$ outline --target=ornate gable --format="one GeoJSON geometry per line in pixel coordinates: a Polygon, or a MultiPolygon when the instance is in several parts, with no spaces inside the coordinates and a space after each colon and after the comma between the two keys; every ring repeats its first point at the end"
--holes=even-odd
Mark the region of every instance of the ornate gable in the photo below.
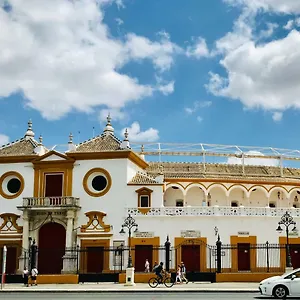
{"type": "Polygon", "coordinates": [[[89,218],[89,219],[86,225],[82,225],[81,228],[81,232],[92,233],[105,232],[109,232],[111,227],[111,226],[104,223],[103,219],[106,215],[105,213],[98,211],[91,211],[84,214],[89,218]]]}
{"type": "Polygon", "coordinates": [[[2,218],[2,223],[0,226],[0,234],[3,234],[22,233],[23,229],[23,227],[18,225],[17,223],[17,219],[21,217],[17,215],[12,213],[4,213],[0,215],[0,218],[2,218]]]}

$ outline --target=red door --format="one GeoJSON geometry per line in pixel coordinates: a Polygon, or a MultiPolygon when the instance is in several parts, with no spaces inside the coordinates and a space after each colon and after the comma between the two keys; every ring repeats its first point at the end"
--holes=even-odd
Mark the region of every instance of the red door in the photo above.
{"type": "Polygon", "coordinates": [[[61,224],[55,223],[47,223],[41,227],[39,232],[38,251],[38,270],[40,274],[60,274],[63,267],[63,258],[65,251],[66,230],[61,224]]]}
{"type": "MultiPolygon", "coordinates": [[[[184,262],[187,272],[199,272],[200,270],[200,245],[182,245],[181,248],[181,261],[184,262]]],[[[182,262],[178,262],[179,265],[182,262]]]]}
{"type": "Polygon", "coordinates": [[[104,250],[104,247],[87,247],[86,252],[87,250],[87,273],[101,273],[103,270],[104,250]]]}
{"type": "Polygon", "coordinates": [[[145,263],[146,259],[148,259],[150,266],[150,271],[153,265],[152,257],[153,251],[153,246],[151,245],[136,245],[135,248],[134,252],[135,258],[135,265],[134,265],[136,273],[137,272],[144,272],[145,270],[145,263]]]}
{"type": "Polygon", "coordinates": [[[300,245],[298,244],[294,244],[290,245],[290,253],[291,257],[292,265],[294,269],[299,268],[300,268],[300,245]]]}
{"type": "Polygon", "coordinates": [[[58,173],[50,174],[52,173],[48,174],[45,174],[45,197],[52,197],[54,198],[50,199],[50,204],[53,205],[60,205],[61,203],[61,199],[57,197],[62,197],[63,195],[63,175],[62,173],[58,173]]]}
{"type": "MultiPolygon", "coordinates": [[[[7,246],[6,266],[6,274],[15,274],[17,269],[17,247],[11,246],[7,246]]],[[[3,248],[0,248],[0,272],[2,272],[2,264],[3,252],[3,248]]]]}
{"type": "Polygon", "coordinates": [[[238,249],[238,271],[250,271],[250,244],[248,243],[238,243],[237,247],[238,249]]]}

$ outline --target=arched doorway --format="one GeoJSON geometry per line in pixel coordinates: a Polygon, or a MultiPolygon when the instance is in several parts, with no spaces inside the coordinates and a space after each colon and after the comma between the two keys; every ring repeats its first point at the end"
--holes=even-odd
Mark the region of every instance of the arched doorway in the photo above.
{"type": "Polygon", "coordinates": [[[60,274],[63,267],[63,257],[65,253],[65,249],[66,231],[63,225],[56,223],[47,223],[41,227],[39,232],[38,251],[38,269],[40,274],[60,274]]]}

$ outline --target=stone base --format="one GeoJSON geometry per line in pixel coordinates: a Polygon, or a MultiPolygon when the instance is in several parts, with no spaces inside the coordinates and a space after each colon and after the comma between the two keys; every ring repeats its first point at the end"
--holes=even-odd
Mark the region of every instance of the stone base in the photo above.
{"type": "Polygon", "coordinates": [[[77,257],[65,255],[63,258],[63,268],[61,272],[63,274],[76,274],[77,272],[77,257]]]}
{"type": "Polygon", "coordinates": [[[130,267],[132,268],[127,268],[126,271],[126,279],[125,286],[135,286],[134,277],[134,267],[130,267]]]}

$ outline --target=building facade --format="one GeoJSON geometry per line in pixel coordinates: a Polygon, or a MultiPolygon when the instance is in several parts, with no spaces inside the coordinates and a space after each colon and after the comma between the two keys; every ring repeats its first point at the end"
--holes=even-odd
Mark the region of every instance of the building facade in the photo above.
{"type": "MultiPolygon", "coordinates": [[[[219,235],[223,244],[235,246],[224,252],[223,268],[229,271],[254,271],[261,266],[255,245],[268,243],[282,245],[286,243],[285,233],[277,233],[276,229],[283,214],[288,211],[300,227],[299,199],[300,195],[300,169],[284,167],[218,163],[148,161],[144,147],[138,150],[132,150],[127,131],[123,140],[117,139],[109,116],[107,124],[102,134],[76,145],[70,134],[67,151],[61,152],[45,148],[41,137],[36,141],[30,121],[24,137],[0,148],[0,249],[8,245],[7,273],[19,273],[28,262],[28,249],[34,240],[38,248],[38,268],[41,274],[80,273],[100,273],[125,268],[128,252],[124,257],[116,250],[129,245],[128,236],[121,236],[120,230],[126,217],[131,214],[138,225],[138,231],[133,234],[131,241],[133,263],[137,271],[143,271],[145,259],[152,263],[165,260],[163,251],[159,250],[168,238],[175,252],[171,256],[171,268],[175,268],[177,263],[184,260],[189,269],[197,272],[211,269],[212,246],[219,235]]],[[[290,233],[291,254],[294,267],[299,267],[300,257],[300,239],[296,230],[290,233]]],[[[273,260],[270,267],[275,269],[285,264],[285,249],[281,247],[273,260]]]]}

